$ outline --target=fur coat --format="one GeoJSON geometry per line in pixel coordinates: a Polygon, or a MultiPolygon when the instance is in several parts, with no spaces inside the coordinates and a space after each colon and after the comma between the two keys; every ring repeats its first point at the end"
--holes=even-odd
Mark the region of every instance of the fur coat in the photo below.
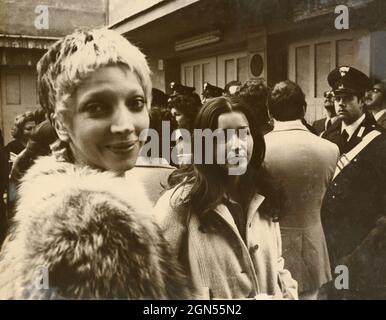
{"type": "Polygon", "coordinates": [[[158,227],[153,221],[151,215],[151,206],[140,183],[119,178],[108,172],[100,172],[87,167],[82,167],[66,162],[59,162],[53,157],[41,157],[27,173],[23,179],[19,188],[19,198],[15,215],[10,232],[3,246],[0,258],[0,299],[171,299],[187,298],[184,278],[179,271],[175,262],[158,227]],[[48,283],[44,284],[42,269],[47,271],[48,283]]]}

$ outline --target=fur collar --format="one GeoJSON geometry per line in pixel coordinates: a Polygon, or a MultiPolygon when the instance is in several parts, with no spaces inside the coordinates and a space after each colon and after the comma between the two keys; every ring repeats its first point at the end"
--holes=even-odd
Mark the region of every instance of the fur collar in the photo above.
{"type": "Polygon", "coordinates": [[[186,297],[184,278],[181,274],[158,227],[154,222],[150,213],[151,206],[140,182],[117,177],[109,172],[101,172],[93,169],[64,162],[59,162],[52,157],[41,157],[23,178],[19,190],[19,198],[12,231],[4,244],[0,260],[0,298],[21,298],[44,299],[58,298],[93,299],[103,298],[134,299],[153,299],[182,298],[186,297]],[[42,267],[48,269],[49,289],[40,288],[36,285],[37,273],[42,267]]]}

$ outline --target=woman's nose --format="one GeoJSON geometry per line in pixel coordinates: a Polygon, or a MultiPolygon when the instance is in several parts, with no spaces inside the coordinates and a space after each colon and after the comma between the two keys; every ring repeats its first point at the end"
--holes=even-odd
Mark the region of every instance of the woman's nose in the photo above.
{"type": "Polygon", "coordinates": [[[238,152],[240,148],[241,144],[239,137],[238,138],[237,134],[232,134],[230,138],[230,145],[231,151],[236,151],[238,152]]]}
{"type": "Polygon", "coordinates": [[[134,120],[134,116],[126,106],[127,105],[123,105],[116,108],[116,110],[114,113],[112,121],[111,128],[112,133],[115,133],[128,134],[134,131],[135,131],[134,120]]]}

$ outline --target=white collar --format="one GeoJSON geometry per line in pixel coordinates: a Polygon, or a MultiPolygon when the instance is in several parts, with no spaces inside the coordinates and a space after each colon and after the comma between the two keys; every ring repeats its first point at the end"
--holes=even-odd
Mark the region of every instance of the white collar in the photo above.
{"type": "Polygon", "coordinates": [[[346,140],[349,140],[356,130],[358,128],[365,118],[365,114],[364,113],[361,117],[351,124],[350,125],[346,125],[342,120],[342,125],[341,132],[342,134],[343,130],[347,130],[346,131],[348,135],[348,139],[346,140]]]}
{"type": "Polygon", "coordinates": [[[291,130],[298,129],[308,131],[307,129],[302,123],[300,119],[289,121],[279,121],[275,119],[274,120],[274,131],[278,131],[291,130]]]}
{"type": "Polygon", "coordinates": [[[373,115],[376,121],[377,121],[386,113],[386,109],[383,109],[379,111],[374,114],[373,115]]]}

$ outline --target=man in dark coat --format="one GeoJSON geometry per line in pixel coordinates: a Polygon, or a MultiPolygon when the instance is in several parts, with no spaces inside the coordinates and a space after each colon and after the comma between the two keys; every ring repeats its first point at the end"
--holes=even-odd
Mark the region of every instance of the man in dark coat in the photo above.
{"type": "Polygon", "coordinates": [[[312,125],[312,126],[314,130],[317,135],[320,135],[325,131],[331,127],[338,119],[337,115],[336,115],[334,103],[334,99],[332,91],[328,91],[324,93],[324,107],[326,111],[326,117],[316,120],[312,125]]]}
{"type": "Polygon", "coordinates": [[[362,72],[354,68],[345,66],[337,68],[330,73],[328,77],[328,82],[333,89],[335,109],[339,119],[327,130],[322,135],[322,137],[338,145],[341,154],[349,152],[353,148],[371,131],[377,128],[377,124],[372,114],[365,112],[364,98],[366,90],[370,88],[371,84],[370,79],[362,72]]]}
{"type": "Polygon", "coordinates": [[[367,110],[372,113],[375,119],[379,125],[386,129],[386,85],[383,81],[375,80],[373,85],[371,89],[367,92],[365,100],[367,110]]]}
{"type": "Polygon", "coordinates": [[[329,253],[333,276],[340,276],[337,266],[347,266],[347,276],[348,282],[346,287],[339,287],[339,278],[329,283],[329,299],[386,299],[386,173],[386,134],[381,134],[377,131],[373,131],[368,137],[374,133],[379,134],[358,153],[354,152],[351,157],[349,152],[346,165],[341,171],[337,170],[335,178],[329,186],[322,203],[321,216],[329,253]]]}

